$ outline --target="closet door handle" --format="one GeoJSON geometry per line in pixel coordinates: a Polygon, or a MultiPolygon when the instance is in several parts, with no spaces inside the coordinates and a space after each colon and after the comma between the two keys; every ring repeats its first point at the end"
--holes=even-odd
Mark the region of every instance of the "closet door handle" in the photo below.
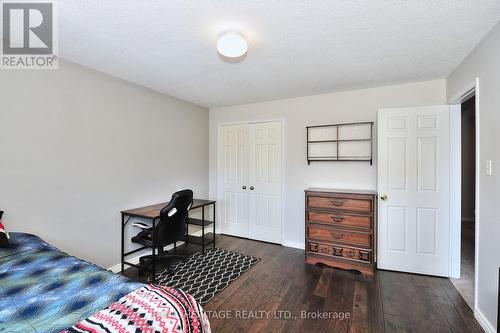
{"type": "Polygon", "coordinates": [[[254,186],[250,186],[250,190],[254,190],[254,186]]]}
{"type": "Polygon", "coordinates": [[[246,185],[243,185],[242,188],[244,190],[247,188],[246,185]]]}

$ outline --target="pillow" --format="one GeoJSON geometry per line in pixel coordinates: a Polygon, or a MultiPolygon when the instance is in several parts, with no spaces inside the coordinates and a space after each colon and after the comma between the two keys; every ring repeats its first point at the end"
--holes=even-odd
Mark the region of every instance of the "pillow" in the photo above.
{"type": "Polygon", "coordinates": [[[5,248],[9,247],[9,239],[10,239],[9,235],[5,229],[2,223],[2,216],[4,212],[2,211],[0,211],[0,247],[4,247],[5,248]]]}

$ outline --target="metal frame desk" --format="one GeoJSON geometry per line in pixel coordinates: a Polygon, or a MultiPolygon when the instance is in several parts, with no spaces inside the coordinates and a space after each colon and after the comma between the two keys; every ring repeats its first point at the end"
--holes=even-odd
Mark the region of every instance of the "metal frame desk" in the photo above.
{"type": "MultiPolygon", "coordinates": [[[[189,211],[201,208],[201,219],[188,218],[187,224],[200,226],[202,230],[202,235],[200,236],[189,235],[189,231],[188,229],[184,242],[188,243],[201,245],[203,254],[205,251],[205,247],[212,244],[215,249],[215,228],[216,206],[216,201],[200,199],[193,199],[193,204],[189,211]],[[209,221],[205,219],[205,207],[209,206],[213,205],[213,220],[209,221]],[[205,233],[205,227],[211,224],[213,225],[213,233],[205,233]]],[[[125,257],[148,248],[147,246],[144,246],[125,253],[124,231],[127,224],[132,218],[138,218],[152,221],[153,234],[160,216],[160,212],[168,203],[168,202],[137,208],[121,211],[121,272],[123,273],[126,264],[127,265],[146,270],[151,271],[153,275],[153,281],[154,283],[156,272],[156,265],[155,260],[153,260],[152,269],[125,261],[125,257]]],[[[155,256],[157,251],[153,236],[152,255],[155,256]]]]}

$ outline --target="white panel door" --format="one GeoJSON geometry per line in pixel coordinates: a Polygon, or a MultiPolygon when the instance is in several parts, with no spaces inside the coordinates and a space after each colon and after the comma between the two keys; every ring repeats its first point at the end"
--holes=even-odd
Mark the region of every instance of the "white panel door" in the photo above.
{"type": "Polygon", "coordinates": [[[221,126],[219,134],[218,151],[218,190],[219,212],[222,233],[242,237],[277,243],[281,243],[282,223],[282,133],[281,122],[264,122],[248,124],[221,126]]]}
{"type": "Polygon", "coordinates": [[[440,276],[449,276],[450,258],[450,133],[449,125],[450,115],[450,106],[432,106],[428,107],[381,109],[378,113],[378,208],[378,268],[440,276]]]}
{"type": "Polygon", "coordinates": [[[248,197],[249,193],[248,188],[248,171],[249,165],[248,158],[249,154],[248,150],[249,144],[249,129],[247,125],[232,125],[230,126],[222,126],[219,134],[218,196],[220,205],[219,212],[219,221],[221,221],[221,229],[223,233],[243,237],[248,237],[248,197]]]}
{"type": "Polygon", "coordinates": [[[249,150],[250,154],[249,183],[249,238],[268,242],[281,243],[282,239],[281,235],[282,205],[282,154],[281,150],[282,138],[281,122],[268,122],[264,123],[250,124],[250,143],[249,150]]]}

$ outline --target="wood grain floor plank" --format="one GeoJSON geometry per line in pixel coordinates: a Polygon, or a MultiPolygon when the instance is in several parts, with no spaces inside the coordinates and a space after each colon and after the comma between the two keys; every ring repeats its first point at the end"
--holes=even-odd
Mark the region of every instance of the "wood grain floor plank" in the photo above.
{"type": "Polygon", "coordinates": [[[369,327],[368,308],[368,289],[366,283],[360,281],[356,281],[354,285],[353,302],[352,319],[351,323],[350,332],[368,332],[369,327]]]}

